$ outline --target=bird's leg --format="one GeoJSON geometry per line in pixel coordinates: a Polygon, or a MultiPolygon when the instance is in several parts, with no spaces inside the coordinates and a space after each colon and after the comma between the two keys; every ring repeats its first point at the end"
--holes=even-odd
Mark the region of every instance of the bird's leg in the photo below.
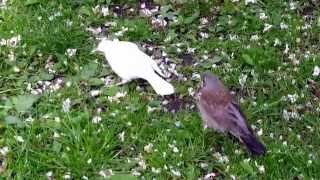
{"type": "Polygon", "coordinates": [[[121,82],[120,82],[115,85],[119,86],[123,85],[129,82],[130,81],[126,79],[122,79],[121,82]]]}

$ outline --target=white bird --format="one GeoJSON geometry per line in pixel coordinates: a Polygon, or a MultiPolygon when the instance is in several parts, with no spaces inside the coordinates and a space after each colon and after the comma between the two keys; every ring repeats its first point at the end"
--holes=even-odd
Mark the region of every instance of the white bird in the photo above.
{"type": "Polygon", "coordinates": [[[172,94],[174,93],[174,87],[158,75],[164,76],[160,69],[154,60],[146,54],[139,49],[137,45],[131,42],[123,41],[102,39],[98,46],[93,52],[101,52],[103,53],[112,69],[122,80],[120,84],[124,84],[134,79],[140,78],[148,81],[153,88],[156,92],[158,94],[162,96],[172,94]]]}

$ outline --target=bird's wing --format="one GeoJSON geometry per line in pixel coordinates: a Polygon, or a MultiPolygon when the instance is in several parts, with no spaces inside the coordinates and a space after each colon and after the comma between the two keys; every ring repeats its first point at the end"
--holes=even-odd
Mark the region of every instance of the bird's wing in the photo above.
{"type": "Polygon", "coordinates": [[[158,74],[164,78],[166,78],[166,77],[161,70],[155,61],[150,58],[151,62],[151,65],[154,71],[158,73],[158,74]]]}
{"type": "Polygon", "coordinates": [[[124,47],[129,48],[138,48],[139,49],[137,45],[138,44],[132,43],[134,42],[124,41],[118,41],[118,45],[119,44],[124,47]]]}
{"type": "Polygon", "coordinates": [[[199,102],[199,106],[202,112],[201,112],[204,117],[203,117],[206,121],[209,127],[217,129],[221,131],[225,131],[226,127],[227,127],[224,120],[224,114],[223,110],[224,108],[224,104],[219,102],[221,102],[223,98],[220,97],[216,94],[212,92],[202,89],[200,92],[199,102]]]}
{"type": "Polygon", "coordinates": [[[229,103],[227,104],[229,105],[225,106],[225,110],[226,120],[230,123],[229,126],[230,126],[229,128],[232,134],[236,135],[234,136],[239,136],[239,134],[243,133],[247,134],[248,133],[252,133],[250,126],[248,126],[245,115],[244,115],[239,106],[236,102],[233,101],[229,103]]]}
{"type": "Polygon", "coordinates": [[[211,112],[209,113],[212,118],[218,120],[220,116],[221,115],[222,115],[221,111],[224,107],[222,105],[214,103],[209,99],[207,98],[202,98],[201,102],[204,108],[207,112],[211,112]]]}
{"type": "Polygon", "coordinates": [[[234,102],[233,102],[226,108],[228,109],[229,119],[232,123],[233,121],[233,125],[229,130],[229,132],[240,140],[253,155],[262,155],[266,153],[266,149],[264,145],[256,138],[251,128],[247,123],[246,119],[240,108],[238,104],[234,102]]]}
{"type": "Polygon", "coordinates": [[[128,43],[128,48],[129,48],[131,53],[135,55],[140,59],[137,59],[141,62],[143,62],[151,66],[153,70],[159,74],[160,76],[165,77],[166,77],[158,66],[156,62],[149,56],[140,49],[136,44],[132,43],[128,43]]]}

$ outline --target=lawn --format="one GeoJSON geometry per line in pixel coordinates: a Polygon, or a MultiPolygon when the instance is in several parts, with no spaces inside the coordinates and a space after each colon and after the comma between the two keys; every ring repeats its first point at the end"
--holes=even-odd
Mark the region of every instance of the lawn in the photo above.
{"type": "Polygon", "coordinates": [[[202,179],[211,176],[217,179],[320,179],[320,173],[320,100],[320,2],[315,0],[288,1],[284,0],[200,0],[196,1],[180,0],[129,1],[121,0],[0,0],[0,176],[4,179],[141,179],[202,179]],[[200,83],[200,75],[206,71],[210,71],[218,75],[236,95],[242,109],[260,140],[265,144],[268,150],[266,156],[252,157],[236,139],[204,128],[195,105],[194,94],[200,83]],[[168,80],[175,86],[176,94],[164,97],[158,96],[148,84],[140,79],[121,86],[115,86],[120,80],[111,70],[103,56],[91,53],[101,38],[106,36],[134,42],[140,45],[143,50],[155,59],[166,74],[170,76],[168,80]]]}

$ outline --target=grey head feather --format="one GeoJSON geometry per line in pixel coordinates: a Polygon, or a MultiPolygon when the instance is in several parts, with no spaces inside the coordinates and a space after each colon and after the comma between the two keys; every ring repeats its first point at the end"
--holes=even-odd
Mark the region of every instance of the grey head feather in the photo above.
{"type": "Polygon", "coordinates": [[[205,72],[202,76],[203,84],[203,88],[204,88],[211,91],[222,91],[220,90],[226,91],[224,90],[229,91],[220,80],[217,76],[209,72],[205,72]]]}

